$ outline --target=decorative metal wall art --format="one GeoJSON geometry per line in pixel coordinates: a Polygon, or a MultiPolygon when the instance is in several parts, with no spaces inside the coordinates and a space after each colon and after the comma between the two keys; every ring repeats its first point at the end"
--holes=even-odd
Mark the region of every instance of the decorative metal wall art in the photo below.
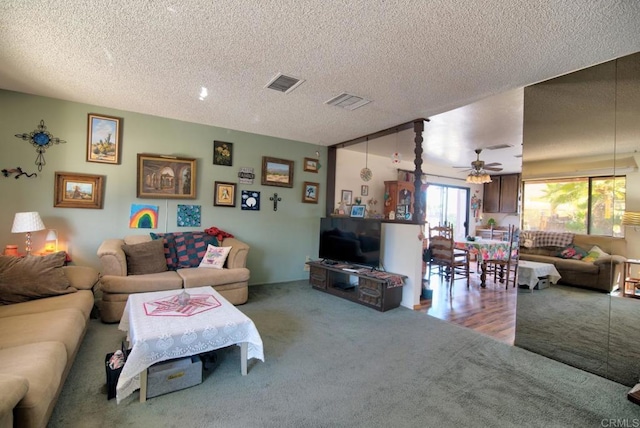
{"type": "Polygon", "coordinates": [[[275,192],[273,196],[269,198],[272,202],[273,200],[273,210],[276,211],[277,211],[277,206],[279,201],[282,201],[282,198],[278,197],[278,194],[276,193],[275,192]]]}
{"type": "Polygon", "coordinates": [[[14,169],[2,169],[2,173],[4,177],[8,177],[12,174],[16,174],[15,179],[17,179],[21,176],[25,174],[27,178],[33,177],[37,177],[37,173],[33,173],[29,174],[29,173],[23,171],[21,167],[18,167],[14,169]]]}
{"type": "Polygon", "coordinates": [[[66,141],[55,137],[48,132],[43,120],[41,120],[39,126],[33,131],[31,133],[15,134],[15,137],[20,138],[23,140],[28,141],[35,147],[38,154],[35,163],[38,167],[38,171],[41,171],[46,162],[44,158],[44,153],[48,147],[49,147],[53,144],[59,144],[66,143],[66,141]]]}

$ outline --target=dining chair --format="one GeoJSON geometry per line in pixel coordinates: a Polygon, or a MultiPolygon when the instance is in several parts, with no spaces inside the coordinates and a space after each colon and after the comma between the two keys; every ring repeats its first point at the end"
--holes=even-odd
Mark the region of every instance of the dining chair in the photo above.
{"type": "Polygon", "coordinates": [[[449,284],[449,291],[451,295],[454,280],[462,278],[466,278],[467,282],[467,288],[469,288],[469,255],[468,251],[456,251],[454,240],[452,235],[448,236],[434,234],[430,239],[429,247],[431,255],[428,268],[429,276],[431,276],[433,268],[437,267],[440,275],[444,274],[445,281],[449,284]]]}
{"type": "Polygon", "coordinates": [[[515,288],[516,282],[519,253],[519,230],[515,225],[510,225],[508,231],[507,247],[508,255],[506,259],[502,260],[487,260],[487,274],[489,275],[493,274],[493,280],[495,284],[498,281],[505,283],[505,289],[508,289],[509,282],[512,281],[515,288]]]}

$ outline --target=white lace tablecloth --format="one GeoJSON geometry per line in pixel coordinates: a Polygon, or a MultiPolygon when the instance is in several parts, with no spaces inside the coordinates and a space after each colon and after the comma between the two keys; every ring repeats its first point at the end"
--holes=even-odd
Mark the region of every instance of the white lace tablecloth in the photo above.
{"type": "Polygon", "coordinates": [[[548,277],[551,283],[556,284],[561,277],[561,276],[553,264],[544,263],[520,260],[518,266],[518,285],[527,285],[532,291],[538,282],[540,277],[548,277]]]}
{"type": "Polygon", "coordinates": [[[172,359],[194,355],[245,342],[248,343],[247,358],[256,358],[264,362],[263,345],[262,340],[252,320],[242,313],[210,286],[186,289],[191,296],[199,296],[199,302],[205,302],[204,307],[187,313],[173,312],[163,307],[162,303],[170,302],[172,297],[179,295],[184,290],[175,290],[147,293],[131,294],[128,298],[118,329],[128,332],[128,339],[132,348],[119,378],[116,390],[116,397],[118,403],[140,387],[140,373],[155,363],[172,359]]]}

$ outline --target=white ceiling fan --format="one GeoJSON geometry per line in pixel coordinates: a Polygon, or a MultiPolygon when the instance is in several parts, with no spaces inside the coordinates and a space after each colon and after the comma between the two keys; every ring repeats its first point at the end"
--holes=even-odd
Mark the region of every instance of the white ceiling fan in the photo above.
{"type": "Polygon", "coordinates": [[[503,168],[500,167],[502,164],[498,162],[486,163],[480,159],[480,154],[482,151],[482,149],[475,149],[475,153],[477,154],[477,159],[471,162],[471,169],[465,166],[461,167],[455,167],[458,168],[466,168],[462,171],[471,171],[476,172],[491,171],[495,172],[502,171],[503,168]]]}

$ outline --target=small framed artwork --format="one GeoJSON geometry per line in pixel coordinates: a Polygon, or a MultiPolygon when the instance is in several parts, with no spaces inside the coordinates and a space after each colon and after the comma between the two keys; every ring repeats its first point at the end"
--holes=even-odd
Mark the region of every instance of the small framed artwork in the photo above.
{"type": "Polygon", "coordinates": [[[180,158],[173,156],[150,154],[137,154],[137,198],[144,198],[171,199],[196,199],[196,159],[188,158],[180,158]]]}
{"type": "Polygon", "coordinates": [[[122,118],[120,118],[90,113],[88,117],[87,146],[87,161],[92,162],[112,164],[120,164],[122,118]]]}
{"type": "Polygon", "coordinates": [[[264,185],[293,188],[293,180],[294,162],[289,160],[275,158],[263,156],[262,161],[262,171],[261,184],[264,185]]]}
{"type": "Polygon", "coordinates": [[[233,143],[218,141],[214,141],[213,165],[217,165],[228,166],[232,166],[233,143]]]}
{"type": "Polygon", "coordinates": [[[260,192],[256,191],[248,190],[241,190],[241,210],[257,211],[261,210],[260,209],[260,192]]]}
{"type": "Polygon", "coordinates": [[[103,209],[103,194],[104,176],[63,172],[55,172],[54,195],[54,207],[67,208],[78,208],[99,209],[103,209]]]}
{"type": "Polygon", "coordinates": [[[369,190],[369,186],[367,185],[361,185],[361,196],[368,196],[369,190]]]}
{"type": "Polygon", "coordinates": [[[309,172],[317,173],[318,171],[318,159],[304,157],[304,171],[309,172]]]}
{"type": "Polygon", "coordinates": [[[236,184],[228,182],[220,182],[216,181],[214,184],[215,189],[214,192],[214,206],[235,207],[236,203],[235,201],[236,197],[236,184]]]}
{"type": "Polygon", "coordinates": [[[353,205],[352,204],[351,209],[350,217],[360,218],[364,218],[365,214],[365,205],[353,205]]]}
{"type": "Polygon", "coordinates": [[[351,205],[352,203],[352,191],[350,190],[342,190],[341,197],[341,201],[344,202],[345,205],[351,205]]]}
{"type": "Polygon", "coordinates": [[[302,203],[318,203],[319,183],[311,182],[304,182],[303,190],[302,203]]]}

